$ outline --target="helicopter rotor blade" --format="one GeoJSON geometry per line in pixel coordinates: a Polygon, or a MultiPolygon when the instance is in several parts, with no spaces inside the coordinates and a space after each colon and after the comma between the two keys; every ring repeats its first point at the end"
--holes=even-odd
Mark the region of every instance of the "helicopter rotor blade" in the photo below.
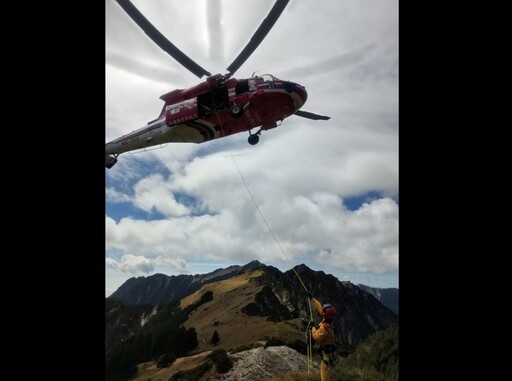
{"type": "Polygon", "coordinates": [[[229,66],[227,69],[232,76],[250,56],[255,50],[266,36],[282,13],[289,1],[290,0],[277,0],[273,7],[267,16],[251,38],[249,42],[242,51],[229,66]]]}
{"type": "Polygon", "coordinates": [[[295,112],[295,115],[309,119],[316,120],[329,120],[330,118],[329,116],[325,116],[316,114],[310,112],[302,111],[299,110],[295,112]]]}
{"type": "Polygon", "coordinates": [[[200,78],[204,76],[211,76],[211,74],[186,55],[178,48],[173,44],[151,24],[137,8],[128,0],[116,0],[123,9],[132,19],[148,36],[156,44],[187,69],[195,75],[200,78]]]}

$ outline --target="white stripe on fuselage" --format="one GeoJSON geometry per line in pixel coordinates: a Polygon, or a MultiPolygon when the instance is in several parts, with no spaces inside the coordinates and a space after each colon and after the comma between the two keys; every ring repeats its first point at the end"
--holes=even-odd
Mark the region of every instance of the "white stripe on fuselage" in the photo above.
{"type": "Polygon", "coordinates": [[[197,127],[192,127],[186,123],[182,123],[171,126],[166,125],[165,117],[161,119],[112,141],[106,144],[106,154],[117,154],[142,149],[153,146],[173,142],[201,143],[219,137],[219,132],[215,130],[213,123],[200,119],[196,119],[187,123],[194,123],[197,127]],[[213,136],[205,138],[204,134],[213,136]]]}

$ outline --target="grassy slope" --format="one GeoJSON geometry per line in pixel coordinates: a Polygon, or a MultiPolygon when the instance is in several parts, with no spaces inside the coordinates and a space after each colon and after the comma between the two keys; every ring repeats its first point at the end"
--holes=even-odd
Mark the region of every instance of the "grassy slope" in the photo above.
{"type": "Polygon", "coordinates": [[[206,360],[207,356],[212,351],[206,351],[193,356],[178,358],[169,368],[157,368],[155,362],[150,362],[139,364],[137,374],[129,380],[138,381],[147,381],[149,378],[152,381],[167,381],[171,375],[179,371],[192,369],[202,364],[206,360]]]}
{"type": "Polygon", "coordinates": [[[260,345],[257,341],[263,341],[271,337],[278,337],[289,342],[299,339],[304,340],[304,332],[299,318],[283,322],[275,322],[267,321],[267,317],[255,316],[248,316],[242,312],[242,308],[249,304],[261,290],[263,286],[256,285],[250,280],[263,275],[262,271],[257,271],[250,273],[244,273],[229,279],[206,285],[196,292],[184,298],[180,302],[181,309],[200,300],[201,296],[210,290],[213,294],[213,300],[203,304],[196,310],[192,312],[185,324],[185,328],[193,327],[196,329],[199,346],[194,351],[195,355],[178,359],[168,368],[158,369],[155,362],[149,362],[138,365],[138,373],[129,380],[136,381],[167,381],[171,375],[179,371],[193,368],[202,364],[211,350],[220,348],[230,351],[234,351],[251,348],[260,345]],[[215,329],[219,333],[220,343],[214,347],[209,343],[215,329]]]}
{"type": "Polygon", "coordinates": [[[183,308],[192,303],[196,302],[207,291],[213,292],[213,300],[202,305],[190,315],[184,326],[188,328],[195,327],[199,344],[198,351],[211,350],[210,340],[216,329],[220,338],[220,343],[214,348],[222,348],[228,351],[236,350],[241,347],[249,348],[255,346],[259,340],[264,340],[271,337],[278,337],[288,341],[293,341],[297,339],[304,339],[304,333],[300,319],[295,319],[284,322],[275,322],[267,321],[267,317],[257,316],[248,316],[242,312],[242,308],[249,304],[261,290],[263,286],[258,286],[249,280],[263,275],[261,271],[245,273],[230,279],[206,285],[195,293],[182,299],[180,306],[183,308]]]}

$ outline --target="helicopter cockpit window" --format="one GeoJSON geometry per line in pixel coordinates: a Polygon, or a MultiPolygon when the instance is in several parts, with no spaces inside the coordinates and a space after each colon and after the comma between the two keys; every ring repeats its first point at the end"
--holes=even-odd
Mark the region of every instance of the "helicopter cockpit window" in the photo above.
{"type": "Polygon", "coordinates": [[[271,82],[279,80],[275,77],[269,74],[265,74],[260,77],[263,79],[263,82],[271,82]]]}

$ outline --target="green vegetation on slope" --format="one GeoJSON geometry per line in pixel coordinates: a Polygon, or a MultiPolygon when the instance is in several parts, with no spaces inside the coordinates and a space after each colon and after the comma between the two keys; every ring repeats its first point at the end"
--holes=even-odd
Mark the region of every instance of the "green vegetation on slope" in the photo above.
{"type": "MultiPolygon", "coordinates": [[[[136,364],[153,360],[158,361],[161,367],[169,366],[176,358],[184,355],[198,346],[196,330],[192,327],[187,329],[179,326],[187,319],[189,313],[202,304],[212,299],[212,293],[207,293],[198,301],[182,310],[174,304],[160,305],[159,312],[142,327],[134,332],[130,336],[126,335],[119,337],[117,341],[112,337],[106,344],[107,348],[106,357],[105,372],[107,381],[122,381],[126,380],[137,372],[136,364]]],[[[141,311],[141,307],[124,306],[121,302],[115,302],[114,314],[107,311],[107,327],[115,327],[123,324],[118,311],[122,307],[131,320],[135,322],[136,313],[141,311]]],[[[111,306],[114,302],[107,301],[107,307],[111,306]]]]}
{"type": "Polygon", "coordinates": [[[192,369],[183,371],[179,371],[171,376],[170,381],[196,381],[200,380],[203,375],[215,365],[218,373],[225,373],[229,371],[233,366],[233,362],[228,356],[226,351],[221,349],[214,351],[208,356],[207,361],[192,369]]]}
{"type": "Polygon", "coordinates": [[[399,332],[399,328],[396,323],[385,330],[375,333],[360,343],[352,354],[342,361],[341,366],[337,367],[332,371],[335,380],[346,381],[398,381],[399,359],[398,340],[399,332]]]}
{"type": "MultiPolygon", "coordinates": [[[[329,371],[329,380],[334,381],[399,381],[399,359],[398,344],[399,328],[397,323],[382,331],[377,332],[367,338],[358,344],[355,351],[347,357],[339,362],[334,368],[329,371]]],[[[308,376],[306,371],[301,373],[292,373],[280,375],[267,379],[266,381],[295,381],[320,380],[319,374],[308,376]]]]}

